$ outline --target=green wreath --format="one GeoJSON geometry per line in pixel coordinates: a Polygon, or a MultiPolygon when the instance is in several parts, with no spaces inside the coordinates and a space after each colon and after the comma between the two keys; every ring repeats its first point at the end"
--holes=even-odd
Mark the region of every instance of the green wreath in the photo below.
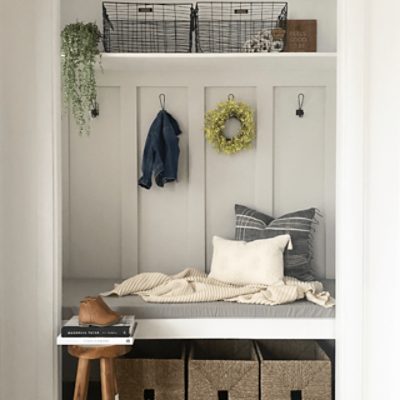
{"type": "Polygon", "coordinates": [[[218,151],[227,154],[232,154],[250,147],[255,137],[255,126],[253,112],[249,106],[243,103],[234,101],[234,95],[229,95],[227,101],[219,103],[215,109],[206,113],[205,120],[205,136],[208,142],[214,146],[218,151]],[[231,138],[226,137],[224,133],[225,127],[225,122],[232,118],[236,118],[241,123],[241,128],[236,135],[231,138]]]}

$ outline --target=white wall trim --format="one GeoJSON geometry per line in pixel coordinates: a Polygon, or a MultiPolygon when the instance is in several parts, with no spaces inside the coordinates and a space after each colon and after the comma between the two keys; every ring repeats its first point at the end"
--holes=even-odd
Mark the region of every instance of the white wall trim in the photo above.
{"type": "Polygon", "coordinates": [[[136,339],[317,339],[335,339],[335,320],[331,318],[229,318],[192,318],[190,319],[138,319],[138,324],[137,331],[135,335],[136,339]]]}
{"type": "Polygon", "coordinates": [[[366,8],[364,0],[338,0],[338,80],[337,135],[336,218],[336,274],[337,278],[336,291],[337,300],[336,313],[336,395],[338,400],[363,400],[363,326],[364,244],[364,209],[365,147],[364,143],[365,115],[364,95],[365,91],[365,35],[366,8]]]}
{"type": "Polygon", "coordinates": [[[36,9],[36,20],[42,22],[37,22],[36,29],[36,52],[38,93],[37,106],[38,123],[36,127],[37,139],[39,143],[37,156],[40,164],[38,168],[39,172],[38,180],[39,192],[38,210],[39,224],[38,241],[37,280],[38,284],[37,293],[37,341],[35,346],[37,354],[37,368],[36,399],[50,400],[61,397],[61,388],[60,381],[61,373],[59,353],[59,349],[56,345],[56,337],[61,325],[61,311],[59,306],[61,302],[62,254],[62,206],[61,201],[62,195],[61,152],[62,140],[61,133],[60,64],[59,60],[60,48],[60,4],[51,0],[38,2],[36,9]],[[49,350],[49,340],[52,344],[49,350]]]}
{"type": "Polygon", "coordinates": [[[370,0],[366,2],[365,29],[365,106],[365,200],[364,285],[363,358],[363,400],[372,400],[377,399],[398,400],[398,370],[397,363],[400,357],[400,349],[397,344],[400,330],[400,315],[398,305],[400,270],[399,234],[400,214],[400,140],[399,97],[400,77],[398,72],[400,63],[400,42],[396,41],[385,42],[384,38],[397,37],[398,29],[398,16],[400,12],[400,3],[389,0],[375,1],[370,0]],[[380,23],[385,18],[385,24],[380,23]]]}
{"type": "Polygon", "coordinates": [[[60,79],[60,5],[58,1],[48,0],[35,0],[30,2],[2,2],[0,14],[6,16],[0,28],[2,37],[8,37],[1,44],[2,62],[1,85],[5,93],[1,137],[4,150],[1,154],[2,165],[0,169],[2,189],[0,204],[3,219],[0,228],[3,234],[1,243],[2,268],[0,272],[2,309],[1,345],[0,368],[0,399],[52,400],[60,398],[59,383],[60,383],[58,350],[55,340],[60,325],[61,303],[61,190],[60,79]]]}

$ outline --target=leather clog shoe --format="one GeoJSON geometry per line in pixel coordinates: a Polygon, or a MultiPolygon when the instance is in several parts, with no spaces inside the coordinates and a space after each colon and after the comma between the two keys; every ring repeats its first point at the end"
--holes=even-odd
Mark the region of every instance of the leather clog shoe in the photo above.
{"type": "Polygon", "coordinates": [[[109,308],[100,295],[95,297],[87,297],[80,301],[79,318],[80,325],[106,326],[112,325],[116,323],[121,319],[121,315],[109,308]]]}

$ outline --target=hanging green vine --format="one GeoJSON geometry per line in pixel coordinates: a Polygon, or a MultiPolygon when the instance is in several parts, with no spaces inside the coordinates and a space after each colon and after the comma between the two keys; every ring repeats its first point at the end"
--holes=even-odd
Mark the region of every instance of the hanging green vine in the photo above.
{"type": "Polygon", "coordinates": [[[94,107],[96,100],[95,64],[100,54],[98,46],[101,36],[101,34],[96,24],[92,23],[85,24],[80,22],[66,25],[61,34],[62,66],[62,75],[65,103],[70,109],[78,125],[80,134],[90,134],[90,112],[94,107]]]}

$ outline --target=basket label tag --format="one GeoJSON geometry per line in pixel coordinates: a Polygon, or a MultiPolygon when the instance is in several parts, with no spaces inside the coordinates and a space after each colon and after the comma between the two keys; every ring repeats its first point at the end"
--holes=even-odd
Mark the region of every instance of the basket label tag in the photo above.
{"type": "Polygon", "coordinates": [[[236,14],[248,14],[249,10],[247,9],[235,9],[234,12],[236,14]]]}
{"type": "Polygon", "coordinates": [[[143,12],[145,13],[149,12],[153,12],[153,8],[151,7],[139,7],[138,10],[139,12],[143,12]]]}

